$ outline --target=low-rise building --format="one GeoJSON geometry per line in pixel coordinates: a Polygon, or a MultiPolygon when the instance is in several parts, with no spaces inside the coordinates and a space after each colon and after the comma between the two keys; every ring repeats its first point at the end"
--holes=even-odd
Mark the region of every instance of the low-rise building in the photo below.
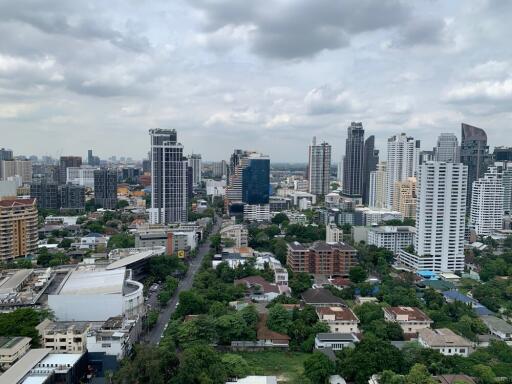
{"type": "Polygon", "coordinates": [[[426,328],[430,328],[430,326],[433,322],[425,313],[418,308],[412,307],[398,306],[400,307],[391,307],[383,308],[385,320],[399,324],[405,334],[416,334],[420,330],[426,328]]]}
{"type": "Polygon", "coordinates": [[[332,333],[359,333],[358,325],[360,321],[351,309],[347,307],[341,307],[337,306],[335,307],[321,307],[316,309],[317,314],[320,320],[328,325],[332,333]]]}
{"type": "Polygon", "coordinates": [[[91,250],[106,249],[108,243],[109,237],[98,233],[91,232],[88,235],[81,237],[79,243],[74,243],[71,245],[79,249],[89,249],[91,250]]]}
{"type": "Polygon", "coordinates": [[[241,279],[235,280],[234,283],[236,285],[244,285],[248,290],[249,297],[253,300],[257,301],[270,302],[281,294],[289,290],[284,286],[279,286],[275,284],[270,283],[260,276],[250,276],[241,279]]]}
{"type": "Polygon", "coordinates": [[[358,264],[357,255],[357,250],[349,245],[341,242],[335,243],[327,243],[323,241],[316,241],[311,246],[306,247],[298,242],[288,243],[287,264],[293,272],[303,272],[316,274],[329,275],[348,276],[349,270],[358,264]]]}
{"type": "Polygon", "coordinates": [[[469,355],[474,345],[468,340],[456,334],[451,330],[447,328],[433,329],[425,328],[418,331],[418,342],[424,347],[433,349],[438,351],[442,354],[446,356],[458,355],[466,357],[469,355]]]}
{"type": "Polygon", "coordinates": [[[314,306],[315,308],[321,307],[345,307],[347,306],[344,301],[340,298],[334,295],[328,290],[324,288],[311,288],[302,293],[301,297],[305,304],[314,306]]]}
{"type": "MultiPolygon", "coordinates": [[[[25,355],[30,348],[30,343],[31,339],[28,337],[0,337],[0,366],[3,370],[7,369],[11,366],[17,361],[24,355],[25,355]]],[[[2,378],[0,377],[0,383],[2,378]]]]}
{"type": "Polygon", "coordinates": [[[324,349],[329,348],[335,351],[341,350],[348,347],[353,347],[359,340],[357,336],[353,333],[318,333],[315,338],[315,349],[324,349]]]}
{"type": "Polygon", "coordinates": [[[229,224],[225,226],[220,230],[220,235],[222,240],[231,240],[235,247],[248,247],[248,231],[246,226],[242,224],[229,224]]]}
{"type": "Polygon", "coordinates": [[[367,244],[382,248],[385,248],[397,255],[401,249],[407,248],[413,244],[415,229],[414,227],[404,226],[384,226],[380,227],[375,227],[368,229],[367,240],[367,244]]]}
{"type": "Polygon", "coordinates": [[[512,340],[512,325],[502,319],[495,316],[488,315],[486,316],[481,316],[480,318],[488,328],[491,335],[493,335],[503,341],[508,341],[512,340]]]}
{"type": "Polygon", "coordinates": [[[44,348],[48,348],[60,353],[82,353],[86,351],[86,335],[91,325],[89,322],[54,322],[49,319],[45,320],[36,327],[41,337],[41,343],[44,348]]]}
{"type": "Polygon", "coordinates": [[[342,242],[343,240],[343,230],[340,228],[334,223],[330,223],[326,225],[326,242],[329,243],[335,243],[342,242]]]}
{"type": "Polygon", "coordinates": [[[270,221],[271,216],[270,213],[270,204],[245,204],[243,207],[243,217],[244,221],[255,222],[265,222],[270,221]]]}

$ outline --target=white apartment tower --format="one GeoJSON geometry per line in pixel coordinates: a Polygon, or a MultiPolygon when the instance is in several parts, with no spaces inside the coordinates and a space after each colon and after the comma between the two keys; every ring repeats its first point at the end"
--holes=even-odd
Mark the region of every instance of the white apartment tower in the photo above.
{"type": "Polygon", "coordinates": [[[387,162],[387,193],[386,202],[388,209],[393,206],[394,199],[395,183],[398,181],[405,181],[407,178],[416,176],[416,172],[419,164],[420,141],[408,136],[404,132],[388,139],[387,149],[388,153],[387,162]]]}
{"type": "Polygon", "coordinates": [[[314,137],[312,143],[309,147],[308,175],[309,187],[309,193],[317,195],[325,195],[329,193],[330,172],[331,160],[331,147],[328,143],[324,142],[318,145],[316,143],[316,137],[314,137]]]}
{"type": "Polygon", "coordinates": [[[399,262],[415,270],[431,270],[436,272],[447,271],[462,271],[464,267],[464,251],[465,217],[468,167],[460,163],[449,163],[430,161],[419,166],[417,192],[416,235],[414,243],[415,252],[411,253],[401,250],[399,256],[399,262]]]}
{"type": "Polygon", "coordinates": [[[151,209],[149,210],[150,224],[165,224],[183,222],[187,222],[187,206],[188,202],[187,193],[187,171],[188,163],[186,157],[183,156],[183,146],[177,142],[177,134],[175,130],[163,129],[151,129],[149,132],[151,140],[151,172],[152,190],[151,209]]]}
{"type": "Polygon", "coordinates": [[[475,230],[476,234],[487,236],[491,234],[496,230],[502,229],[503,209],[503,185],[501,177],[496,167],[490,167],[483,177],[475,181],[472,187],[470,221],[470,227],[475,230]]]}
{"type": "Polygon", "coordinates": [[[200,154],[191,154],[188,158],[188,164],[192,169],[192,180],[193,186],[198,186],[201,184],[202,178],[201,171],[202,173],[202,158],[200,154]]]}
{"type": "Polygon", "coordinates": [[[369,208],[385,208],[387,205],[387,164],[384,160],[383,162],[378,163],[376,171],[370,171],[369,194],[369,208]]]}
{"type": "Polygon", "coordinates": [[[451,133],[441,133],[437,141],[437,145],[435,149],[435,160],[438,161],[452,163],[456,163],[460,162],[460,153],[458,144],[458,140],[455,134],[451,133]]]}

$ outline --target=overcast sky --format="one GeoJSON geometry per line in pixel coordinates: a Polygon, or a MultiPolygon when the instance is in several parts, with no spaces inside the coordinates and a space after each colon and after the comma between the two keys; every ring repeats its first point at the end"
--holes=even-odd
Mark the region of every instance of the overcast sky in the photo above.
{"type": "Polygon", "coordinates": [[[272,161],[306,162],[308,145],[313,135],[332,144],[336,162],[344,151],[346,128],[352,121],[362,121],[367,135],[375,134],[378,148],[385,154],[385,140],[394,133],[405,132],[421,140],[423,149],[433,146],[439,132],[455,132],[459,137],[461,121],[487,129],[490,145],[512,145],[512,0],[449,1],[349,0],[171,0],[46,1],[0,0],[0,146],[12,148],[16,154],[83,155],[90,147],[103,158],[112,155],[142,158],[149,149],[148,128],[175,128],[187,152],[200,152],[206,160],[226,159],[234,147],[258,150],[271,156],[272,161]]]}

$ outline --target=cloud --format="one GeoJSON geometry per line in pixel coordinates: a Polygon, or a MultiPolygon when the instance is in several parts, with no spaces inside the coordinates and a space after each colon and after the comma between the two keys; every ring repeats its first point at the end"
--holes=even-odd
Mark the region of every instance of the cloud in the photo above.
{"type": "Polygon", "coordinates": [[[452,103],[488,103],[504,101],[512,101],[512,76],[502,81],[480,81],[458,85],[454,87],[446,93],[445,100],[452,103]]]}
{"type": "Polygon", "coordinates": [[[340,87],[333,88],[331,85],[323,85],[321,86],[310,90],[304,98],[304,102],[309,113],[315,115],[330,114],[361,111],[364,107],[363,103],[356,98],[351,92],[340,87]]]}
{"type": "Polygon", "coordinates": [[[392,46],[402,48],[406,47],[425,46],[439,45],[445,42],[447,38],[446,35],[446,22],[441,19],[431,18],[429,19],[412,19],[399,30],[397,38],[393,41],[392,46]]]}
{"type": "Polygon", "coordinates": [[[509,62],[503,61],[490,60],[484,63],[475,66],[468,71],[468,77],[475,79],[501,79],[512,73],[512,66],[509,62]]]}
{"type": "Polygon", "coordinates": [[[351,36],[403,24],[409,15],[409,9],[403,2],[396,0],[382,0],[378,2],[367,0],[319,0],[315,1],[301,0],[294,1],[282,0],[275,0],[271,6],[267,3],[256,0],[249,0],[241,2],[237,0],[223,0],[219,1],[203,0],[195,0],[191,3],[202,13],[204,33],[212,38],[203,38],[205,43],[210,42],[212,49],[218,50],[219,44],[218,36],[222,37],[220,45],[225,50],[228,43],[239,43],[241,39],[233,39],[230,33],[226,34],[226,28],[232,31],[239,27],[250,28],[249,43],[251,50],[262,57],[277,59],[299,59],[313,56],[324,50],[335,50],[349,45],[351,36]]]}

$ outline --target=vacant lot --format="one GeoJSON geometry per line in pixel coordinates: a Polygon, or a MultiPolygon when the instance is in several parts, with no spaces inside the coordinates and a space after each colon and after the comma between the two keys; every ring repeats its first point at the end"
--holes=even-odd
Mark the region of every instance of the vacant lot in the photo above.
{"type": "Polygon", "coordinates": [[[304,383],[305,381],[300,379],[304,371],[303,363],[310,354],[293,352],[267,351],[262,352],[247,352],[239,353],[248,363],[252,370],[251,375],[272,375],[277,376],[280,383],[304,383]]]}

